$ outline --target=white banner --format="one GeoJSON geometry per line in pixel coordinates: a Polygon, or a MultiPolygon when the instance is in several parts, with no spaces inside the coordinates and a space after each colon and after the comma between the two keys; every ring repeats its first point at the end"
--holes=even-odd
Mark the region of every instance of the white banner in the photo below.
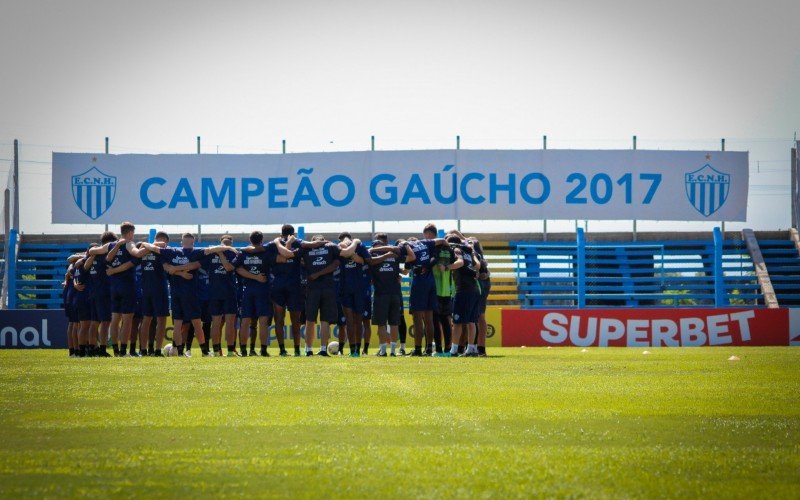
{"type": "Polygon", "coordinates": [[[609,150],[430,150],[426,151],[398,151],[241,155],[188,154],[176,155],[121,155],[53,153],[52,214],[53,223],[118,223],[126,219],[144,223],[181,224],[211,224],[366,221],[371,220],[534,220],[538,219],[746,221],[748,184],[748,152],[609,150]]]}

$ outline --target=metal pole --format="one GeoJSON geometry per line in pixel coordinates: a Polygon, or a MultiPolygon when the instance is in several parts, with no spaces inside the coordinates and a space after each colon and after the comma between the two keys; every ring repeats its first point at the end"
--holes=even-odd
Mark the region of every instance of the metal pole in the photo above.
{"type": "MultiPolygon", "coordinates": [[[[457,135],[456,138],[456,150],[460,150],[460,135],[457,135]]],[[[460,233],[461,230],[461,218],[457,219],[457,228],[460,233]]]]}
{"type": "MultiPolygon", "coordinates": [[[[104,139],[105,146],[104,149],[105,154],[108,155],[109,153],[109,138],[107,135],[104,139]]],[[[107,232],[109,228],[108,224],[105,224],[105,229],[103,230],[107,232]]]]}
{"type": "Polygon", "coordinates": [[[282,154],[285,154],[286,152],[286,141],[284,138],[282,141],[282,154]]]}
{"type": "MultiPolygon", "coordinates": [[[[637,232],[638,228],[638,224],[636,219],[634,219],[633,222],[633,241],[636,242],[638,238],[637,232]]],[[[637,148],[637,138],[635,134],[633,137],[633,150],[635,151],[637,148]]]]}
{"type": "MultiPolygon", "coordinates": [[[[376,226],[374,218],[371,222],[371,230],[370,238],[371,240],[374,236],[376,231],[376,226]]],[[[375,137],[373,134],[371,137],[371,151],[375,152],[375,137]]]]}
{"type": "MultiPolygon", "coordinates": [[[[547,241],[547,236],[548,230],[547,223],[547,219],[543,219],[543,241],[547,241]]],[[[543,141],[543,150],[547,150],[547,135],[543,135],[542,139],[543,141]]]]}
{"type": "MultiPolygon", "coordinates": [[[[201,242],[202,234],[201,224],[197,224],[197,243],[201,242]]],[[[197,136],[196,141],[197,139],[197,155],[201,154],[201,136],[197,136]]]]}
{"type": "MultiPolygon", "coordinates": [[[[721,226],[722,236],[724,240],[725,232],[725,226],[726,224],[724,220],[721,222],[721,226]]],[[[721,151],[725,152],[725,138],[721,138],[721,151]]]]}
{"type": "Polygon", "coordinates": [[[13,145],[13,162],[14,200],[13,204],[14,208],[13,228],[19,231],[19,147],[18,140],[15,138],[13,145]]]}

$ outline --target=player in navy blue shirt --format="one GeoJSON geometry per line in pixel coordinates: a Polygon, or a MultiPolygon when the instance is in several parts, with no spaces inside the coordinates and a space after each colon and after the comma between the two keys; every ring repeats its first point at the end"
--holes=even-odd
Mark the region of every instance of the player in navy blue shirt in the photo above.
{"type": "Polygon", "coordinates": [[[127,344],[132,331],[133,316],[136,304],[136,296],[134,270],[137,259],[144,255],[144,250],[137,249],[133,241],[135,234],[135,226],[129,222],[121,223],[121,238],[115,242],[89,250],[89,255],[101,255],[106,254],[106,273],[108,278],[111,302],[111,332],[112,340],[115,344],[119,344],[119,356],[128,356],[127,344]]]}
{"type": "Polygon", "coordinates": [[[428,223],[423,230],[423,239],[410,238],[407,240],[416,257],[411,266],[412,274],[412,279],[409,303],[409,308],[413,318],[415,347],[411,355],[416,356],[432,355],[434,330],[433,321],[433,315],[438,307],[435,282],[432,270],[434,263],[434,251],[436,247],[446,244],[443,238],[436,238],[437,232],[436,226],[428,223]],[[426,341],[426,349],[424,353],[421,346],[423,335],[426,341]]]}
{"type": "MultiPolygon", "coordinates": [[[[233,352],[236,339],[236,318],[238,306],[235,268],[233,262],[237,254],[233,251],[227,250],[206,255],[203,262],[209,277],[209,312],[211,316],[211,333],[213,352],[218,356],[222,355],[221,339],[223,323],[226,333],[226,340],[229,352],[233,352]]],[[[233,239],[232,235],[223,235],[220,240],[221,245],[232,247],[233,239]]]]}
{"type": "Polygon", "coordinates": [[[372,246],[377,254],[370,262],[370,271],[371,279],[374,285],[374,294],[372,312],[375,326],[377,324],[380,343],[378,356],[386,357],[387,341],[391,342],[391,356],[395,356],[396,345],[402,313],[402,296],[400,278],[401,264],[406,261],[411,262],[416,258],[406,242],[398,249],[388,246],[388,236],[384,233],[377,233],[372,246]],[[389,328],[387,333],[387,323],[389,328]]]}
{"type": "MultiPolygon", "coordinates": [[[[141,329],[148,335],[148,355],[153,356],[162,356],[161,352],[166,331],[167,316],[169,315],[169,294],[167,274],[164,270],[160,257],[154,253],[147,251],[141,259],[142,271],[142,320],[141,329]],[[154,337],[150,338],[151,326],[154,319],[156,323],[154,337]]],[[[169,243],[169,237],[166,232],[158,231],[155,237],[155,245],[163,248],[169,243]]]]}
{"type": "MultiPolygon", "coordinates": [[[[84,263],[84,269],[89,271],[93,285],[91,297],[91,305],[92,323],[90,327],[93,337],[97,337],[97,341],[99,348],[99,356],[104,357],[111,356],[107,352],[107,344],[110,337],[111,311],[111,295],[108,277],[106,273],[106,249],[103,253],[95,254],[90,253],[84,263]]],[[[111,231],[107,231],[102,234],[100,239],[102,247],[117,241],[117,235],[111,231]]],[[[119,349],[117,343],[117,337],[112,337],[112,342],[115,357],[119,355],[119,349]]]]}
{"type": "MultiPolygon", "coordinates": [[[[363,334],[363,323],[362,319],[368,311],[369,289],[365,289],[364,272],[363,266],[372,260],[367,249],[363,244],[359,243],[355,248],[353,255],[349,257],[340,256],[339,296],[344,311],[351,358],[360,356],[359,348],[363,334]]],[[[342,232],[339,236],[339,246],[343,249],[351,245],[353,240],[349,232],[342,232]]],[[[343,344],[339,349],[343,351],[343,344]]]]}
{"type": "Polygon", "coordinates": [[[270,297],[270,272],[279,252],[274,242],[263,245],[263,234],[259,231],[253,231],[250,236],[250,242],[253,248],[244,249],[234,260],[233,264],[238,275],[244,279],[242,302],[242,315],[239,332],[241,356],[247,356],[246,344],[250,334],[251,318],[257,318],[258,328],[261,340],[261,356],[268,356],[267,348],[269,340],[268,322],[273,313],[272,303],[270,297]]]}
{"type": "MultiPolygon", "coordinates": [[[[273,305],[275,330],[282,356],[288,355],[284,347],[285,325],[285,315],[288,308],[292,324],[291,328],[294,345],[294,356],[300,356],[300,345],[302,321],[301,317],[305,301],[305,288],[302,284],[302,278],[303,270],[299,258],[294,256],[290,258],[279,256],[272,268],[273,280],[271,288],[271,298],[273,305]]],[[[284,224],[281,230],[281,244],[289,250],[293,251],[301,248],[301,241],[294,238],[295,230],[291,224],[284,224]]]]}
{"type": "Polygon", "coordinates": [[[479,316],[480,290],[477,277],[480,270],[480,263],[469,243],[465,243],[458,235],[449,235],[446,242],[453,248],[454,262],[446,266],[449,270],[454,271],[453,276],[456,287],[452,308],[454,325],[452,337],[451,356],[458,354],[458,345],[462,334],[466,335],[468,346],[464,356],[478,356],[476,345],[476,326],[479,316]]]}
{"type": "Polygon", "coordinates": [[[204,356],[208,355],[208,344],[203,333],[201,317],[201,308],[197,285],[197,270],[202,266],[200,262],[205,255],[216,252],[235,249],[220,246],[203,249],[194,249],[195,237],[190,233],[184,233],[181,240],[181,248],[164,248],[148,243],[143,243],[142,247],[161,256],[163,267],[170,276],[173,323],[174,327],[173,340],[179,355],[184,356],[183,331],[183,323],[190,323],[194,325],[196,334],[204,356]]]}
{"type": "Polygon", "coordinates": [[[319,355],[328,356],[327,347],[330,335],[330,324],[337,321],[337,300],[336,287],[333,277],[333,272],[339,268],[339,256],[348,257],[352,255],[360,240],[356,239],[346,248],[342,249],[337,245],[326,241],[322,235],[314,235],[311,244],[296,251],[300,257],[308,279],[305,308],[306,319],[305,330],[307,356],[313,355],[313,346],[317,318],[319,314],[321,345],[319,355]]]}

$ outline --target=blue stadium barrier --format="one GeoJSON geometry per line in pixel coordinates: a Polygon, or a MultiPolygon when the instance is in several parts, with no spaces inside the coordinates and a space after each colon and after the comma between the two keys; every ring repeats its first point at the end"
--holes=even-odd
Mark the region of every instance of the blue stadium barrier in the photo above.
{"type": "MultiPolygon", "coordinates": [[[[575,244],[511,242],[516,258],[516,273],[521,305],[525,308],[563,307],[567,308],[628,306],[663,307],[685,306],[690,307],[720,307],[730,305],[763,305],[763,300],[748,250],[742,241],[724,241],[721,231],[716,230],[711,241],[667,241],[587,244],[584,232],[578,229],[575,244]]],[[[796,276],[800,270],[800,262],[795,253],[794,264],[798,266],[789,268],[796,276]]]]}

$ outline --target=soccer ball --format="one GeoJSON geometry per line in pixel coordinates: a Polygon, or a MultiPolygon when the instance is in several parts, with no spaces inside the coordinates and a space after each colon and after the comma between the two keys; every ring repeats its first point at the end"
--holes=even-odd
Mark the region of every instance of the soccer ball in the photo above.
{"type": "Polygon", "coordinates": [[[165,356],[175,356],[177,353],[177,349],[174,349],[172,344],[170,343],[164,346],[162,350],[162,354],[165,356]]]}
{"type": "Polygon", "coordinates": [[[328,353],[334,355],[338,353],[339,351],[339,343],[336,341],[331,341],[328,345],[327,349],[328,353]]]}

